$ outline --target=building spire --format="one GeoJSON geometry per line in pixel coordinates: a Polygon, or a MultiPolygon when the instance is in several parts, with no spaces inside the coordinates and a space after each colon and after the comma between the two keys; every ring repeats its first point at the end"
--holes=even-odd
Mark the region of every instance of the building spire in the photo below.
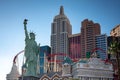
{"type": "Polygon", "coordinates": [[[60,15],[64,15],[64,9],[62,5],[60,8],[60,15]]]}

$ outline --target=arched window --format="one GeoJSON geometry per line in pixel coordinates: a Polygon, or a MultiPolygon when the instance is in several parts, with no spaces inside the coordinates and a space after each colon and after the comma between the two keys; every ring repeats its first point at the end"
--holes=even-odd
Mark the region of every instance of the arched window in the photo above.
{"type": "Polygon", "coordinates": [[[43,80],[50,80],[48,78],[44,78],[43,80]]]}
{"type": "Polygon", "coordinates": [[[56,77],[52,80],[60,80],[58,79],[60,78],[56,77]]]}

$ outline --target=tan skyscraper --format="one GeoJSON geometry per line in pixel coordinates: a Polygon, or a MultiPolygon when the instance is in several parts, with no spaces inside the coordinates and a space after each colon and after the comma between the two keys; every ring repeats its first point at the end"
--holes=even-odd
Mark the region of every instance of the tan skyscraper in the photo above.
{"type": "Polygon", "coordinates": [[[97,23],[92,22],[94,21],[89,21],[88,19],[84,19],[86,20],[82,21],[82,23],[81,27],[82,25],[81,30],[81,54],[82,58],[86,57],[86,53],[89,52],[91,52],[92,49],[96,48],[95,37],[95,35],[97,35],[101,34],[100,25],[97,23]]]}
{"type": "MultiPolygon", "coordinates": [[[[68,54],[68,36],[72,34],[72,32],[71,27],[72,27],[69,20],[65,14],[64,13],[64,9],[62,5],[60,8],[60,10],[59,15],[55,16],[51,25],[51,54],[68,54]]],[[[63,60],[64,56],[60,57],[57,57],[58,60],[63,60]]]]}
{"type": "Polygon", "coordinates": [[[120,36],[120,24],[118,25],[111,30],[110,35],[113,36],[117,37],[120,36]]]}

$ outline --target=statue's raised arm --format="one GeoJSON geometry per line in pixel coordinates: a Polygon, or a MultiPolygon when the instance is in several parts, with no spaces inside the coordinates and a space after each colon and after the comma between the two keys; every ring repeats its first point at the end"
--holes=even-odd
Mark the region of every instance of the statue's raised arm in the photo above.
{"type": "Polygon", "coordinates": [[[25,36],[25,40],[28,39],[29,39],[28,32],[26,26],[27,28],[26,24],[27,26],[27,21],[29,20],[25,19],[24,18],[24,23],[22,24],[24,24],[25,36]]]}
{"type": "Polygon", "coordinates": [[[38,65],[39,61],[39,52],[40,46],[38,46],[36,41],[35,40],[35,35],[32,31],[29,35],[27,29],[27,28],[26,24],[27,26],[27,21],[29,20],[25,19],[24,18],[24,22],[23,25],[24,23],[25,37],[25,51],[24,56],[25,54],[25,60],[26,72],[23,74],[26,76],[37,76],[37,72],[38,74],[37,70],[38,72],[39,70],[38,71],[39,67],[37,69],[37,67],[39,64],[38,65]]]}

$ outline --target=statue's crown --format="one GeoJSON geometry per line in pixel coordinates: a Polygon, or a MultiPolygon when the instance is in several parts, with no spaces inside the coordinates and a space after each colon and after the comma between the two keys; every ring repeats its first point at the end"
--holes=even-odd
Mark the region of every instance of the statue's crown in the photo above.
{"type": "Polygon", "coordinates": [[[30,32],[30,35],[35,35],[35,33],[34,32],[30,32]]]}

